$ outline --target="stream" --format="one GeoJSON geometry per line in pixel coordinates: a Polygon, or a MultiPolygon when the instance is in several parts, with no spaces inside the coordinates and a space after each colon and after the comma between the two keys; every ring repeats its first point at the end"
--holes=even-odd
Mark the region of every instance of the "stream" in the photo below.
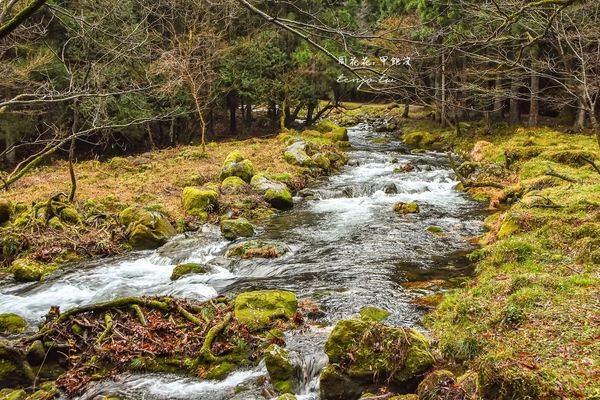
{"type": "MultiPolygon", "coordinates": [[[[259,289],[283,289],[295,292],[300,299],[307,298],[319,305],[324,314],[317,316],[318,322],[308,330],[287,332],[286,337],[287,346],[298,366],[298,399],[318,399],[319,385],[318,374],[328,360],[322,348],[335,321],[356,315],[364,306],[376,306],[390,311],[386,324],[419,328],[419,321],[425,310],[412,301],[439,288],[409,289],[405,283],[434,280],[448,281],[469,275],[472,270],[464,255],[472,248],[466,239],[481,234],[483,210],[480,205],[454,189],[456,184],[444,153],[410,154],[403,144],[389,134],[377,133],[367,123],[348,129],[351,144],[349,164],[338,174],[322,180],[302,192],[304,198],[297,197],[295,209],[275,215],[257,231],[257,239],[278,242],[289,250],[279,259],[257,259],[243,260],[228,258],[224,255],[232,242],[225,241],[216,227],[205,227],[202,231],[177,237],[158,250],[132,253],[125,256],[82,263],[57,273],[43,282],[23,284],[5,281],[0,289],[0,313],[13,312],[21,315],[34,326],[41,323],[50,306],[59,305],[62,311],[76,306],[132,295],[168,295],[204,300],[223,294],[259,289]],[[214,267],[209,275],[188,275],[174,282],[169,279],[174,265],[186,262],[200,262],[214,267]],[[421,207],[421,213],[401,216],[393,211],[393,205],[400,201],[416,201],[421,207]],[[414,171],[398,173],[394,170],[408,163],[415,166],[414,171]],[[444,235],[437,236],[427,231],[431,225],[443,228],[444,235]]],[[[267,374],[264,364],[253,369],[234,372],[222,381],[206,381],[174,375],[128,374],[118,379],[94,384],[80,399],[96,399],[108,394],[117,394],[126,399],[244,399],[263,398],[262,385],[267,374]]]]}

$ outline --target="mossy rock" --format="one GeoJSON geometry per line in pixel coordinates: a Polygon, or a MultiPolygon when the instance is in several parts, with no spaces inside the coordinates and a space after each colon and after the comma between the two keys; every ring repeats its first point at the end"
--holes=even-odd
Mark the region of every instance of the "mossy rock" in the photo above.
{"type": "Polygon", "coordinates": [[[128,207],[120,213],[120,222],[127,227],[129,231],[129,240],[130,244],[134,249],[139,250],[154,249],[166,243],[168,239],[176,234],[176,230],[164,215],[156,211],[150,211],[136,207],[128,207]]]}
{"type": "Polygon", "coordinates": [[[390,315],[389,311],[376,307],[372,306],[368,306],[361,309],[359,313],[362,320],[365,321],[369,321],[380,322],[386,319],[390,315]]]}
{"type": "Polygon", "coordinates": [[[272,345],[267,348],[264,355],[265,357],[265,365],[269,374],[272,385],[281,393],[294,393],[294,381],[293,381],[295,369],[290,360],[288,351],[276,345],[272,345]]]}
{"type": "Polygon", "coordinates": [[[133,248],[137,250],[155,249],[166,243],[168,239],[176,234],[176,230],[163,215],[157,217],[151,225],[136,224],[130,234],[130,243],[133,248]]]}
{"type": "Polygon", "coordinates": [[[11,387],[15,387],[24,384],[28,384],[33,377],[28,377],[28,374],[23,367],[23,363],[15,361],[14,354],[10,354],[5,350],[0,349],[0,387],[4,388],[11,387]]]}
{"type": "Polygon", "coordinates": [[[323,133],[331,132],[332,131],[340,127],[339,125],[335,124],[332,120],[328,119],[323,119],[325,120],[320,121],[315,128],[318,132],[323,133]]]}
{"type": "Polygon", "coordinates": [[[218,207],[219,194],[215,190],[193,187],[185,187],[182,193],[182,205],[187,214],[203,218],[210,212],[215,211],[218,207]]]}
{"type": "Polygon", "coordinates": [[[331,161],[327,156],[326,154],[322,153],[315,153],[311,158],[312,161],[314,165],[324,171],[328,171],[331,169],[332,165],[331,166],[331,161]]]}
{"type": "Polygon", "coordinates": [[[420,208],[418,204],[414,202],[407,203],[401,202],[399,202],[394,205],[394,211],[400,214],[415,214],[420,212],[420,208]]]}
{"type": "Polygon", "coordinates": [[[247,219],[243,218],[238,218],[236,219],[223,219],[220,226],[221,228],[221,232],[225,238],[229,240],[233,240],[242,237],[250,237],[254,235],[254,229],[251,223],[247,219]]]}
{"type": "Polygon", "coordinates": [[[415,131],[403,135],[403,141],[409,148],[414,149],[427,149],[431,148],[436,141],[436,137],[432,134],[428,132],[420,131],[415,131]]]}
{"type": "Polygon", "coordinates": [[[62,222],[59,217],[53,217],[49,219],[47,224],[50,228],[61,231],[65,229],[65,225],[62,222]]]}
{"type": "Polygon", "coordinates": [[[61,209],[59,213],[61,221],[69,224],[78,225],[82,223],[82,218],[77,210],[73,207],[68,206],[61,209]]]}
{"type": "Polygon", "coordinates": [[[337,143],[348,143],[349,139],[348,132],[347,128],[343,127],[337,127],[331,131],[324,134],[324,136],[332,141],[332,142],[337,143]]]}
{"type": "Polygon", "coordinates": [[[225,378],[238,367],[234,364],[227,361],[224,361],[210,368],[203,376],[203,378],[208,379],[217,380],[221,380],[225,378]]]}
{"type": "Polygon", "coordinates": [[[433,365],[434,359],[429,349],[429,342],[425,337],[414,329],[389,327],[382,324],[370,321],[352,320],[342,320],[337,323],[327,341],[325,347],[325,351],[329,358],[330,363],[344,365],[343,372],[351,378],[368,379],[376,376],[383,380],[388,379],[399,384],[414,378],[428,369],[433,365]]]}
{"type": "Polygon", "coordinates": [[[428,374],[418,386],[417,393],[420,400],[450,400],[463,397],[456,397],[456,396],[461,394],[463,390],[456,386],[456,380],[454,375],[452,372],[445,370],[437,370],[428,374]],[[455,397],[451,397],[453,394],[455,397]]]}
{"type": "Polygon", "coordinates": [[[10,271],[18,282],[27,282],[40,281],[45,276],[55,271],[58,266],[51,264],[46,264],[26,258],[20,258],[12,262],[10,266],[10,271]]]}
{"type": "Polygon", "coordinates": [[[252,240],[231,247],[227,253],[227,257],[238,257],[246,259],[257,258],[264,258],[268,259],[281,257],[286,251],[286,249],[276,244],[256,240],[252,240]]]}
{"type": "Polygon", "coordinates": [[[261,291],[246,292],[238,295],[235,300],[234,311],[235,317],[239,323],[244,324],[254,331],[267,328],[279,320],[288,321],[292,319],[297,310],[298,304],[296,296],[293,292],[278,290],[265,290],[261,291]]]}
{"type": "Polygon", "coordinates": [[[236,176],[231,176],[224,179],[220,185],[220,189],[221,193],[226,194],[238,194],[243,192],[247,186],[247,183],[242,179],[236,176]]]}
{"type": "Polygon", "coordinates": [[[4,234],[0,236],[0,255],[6,260],[11,260],[19,256],[19,254],[27,249],[27,241],[17,234],[10,233],[8,234],[4,234]]]}
{"type": "Polygon", "coordinates": [[[26,329],[27,325],[24,319],[18,315],[13,313],[5,313],[0,315],[0,333],[7,333],[11,334],[20,333],[26,329]]]}
{"type": "Polygon", "coordinates": [[[293,198],[291,193],[287,186],[284,183],[275,181],[268,178],[263,174],[259,174],[252,177],[251,184],[255,191],[262,195],[265,200],[270,203],[272,207],[281,210],[287,210],[293,207],[293,198]]]}
{"type": "Polygon", "coordinates": [[[310,167],[314,165],[312,160],[308,153],[309,152],[309,148],[306,142],[301,140],[293,143],[288,146],[284,152],[284,160],[288,163],[292,165],[296,165],[306,167],[310,167]]]}
{"type": "Polygon", "coordinates": [[[329,364],[321,371],[320,378],[320,398],[323,400],[359,399],[365,388],[365,384],[344,374],[338,364],[329,364]]]}
{"type": "Polygon", "coordinates": [[[186,263],[184,264],[180,264],[175,267],[170,278],[173,281],[177,280],[185,275],[192,274],[204,274],[210,272],[211,270],[210,268],[204,265],[197,263],[186,263]]]}
{"type": "Polygon", "coordinates": [[[13,207],[11,202],[7,200],[3,199],[0,199],[0,225],[9,221],[12,213],[13,207]]]}
{"type": "Polygon", "coordinates": [[[220,180],[222,181],[231,176],[236,176],[240,178],[246,182],[250,182],[251,179],[254,174],[254,167],[251,161],[247,160],[237,149],[228,155],[224,161],[220,174],[220,180]]]}

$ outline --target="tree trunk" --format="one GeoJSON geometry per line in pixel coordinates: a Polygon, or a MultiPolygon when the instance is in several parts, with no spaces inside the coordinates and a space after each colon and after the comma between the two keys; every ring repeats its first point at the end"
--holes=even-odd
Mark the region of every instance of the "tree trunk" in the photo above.
{"type": "Polygon", "coordinates": [[[252,122],[253,122],[252,107],[250,100],[247,100],[245,110],[245,121],[248,126],[251,126],[252,122]]]}
{"type": "Polygon", "coordinates": [[[585,105],[581,99],[578,99],[577,112],[573,128],[576,131],[582,131],[584,128],[585,130],[586,112],[585,105]]]}
{"type": "Polygon", "coordinates": [[[493,119],[498,121],[503,119],[503,110],[504,104],[503,87],[502,78],[498,75],[495,80],[495,90],[493,107],[492,114],[493,119]]]}
{"type": "Polygon", "coordinates": [[[592,110],[589,112],[591,124],[597,139],[598,145],[600,148],[600,122],[599,122],[594,110],[596,108],[592,106],[592,110]]]}
{"type": "Polygon", "coordinates": [[[510,92],[510,103],[509,120],[510,124],[515,125],[519,124],[520,122],[519,86],[519,82],[516,78],[512,77],[511,79],[510,92]]]}
{"type": "Polygon", "coordinates": [[[71,188],[68,200],[72,203],[75,199],[77,187],[77,180],[75,171],[74,167],[74,163],[76,143],[76,134],[78,129],[79,123],[79,112],[77,106],[78,101],[74,101],[73,106],[73,121],[71,129],[71,134],[72,136],[70,144],[69,153],[69,171],[71,183],[71,188]]]}
{"type": "Polygon", "coordinates": [[[408,98],[405,101],[404,105],[404,109],[402,114],[401,117],[404,118],[409,118],[410,106],[410,102],[408,98]]]}
{"type": "Polygon", "coordinates": [[[446,61],[445,56],[446,55],[442,54],[441,59],[441,84],[440,82],[441,88],[441,118],[440,125],[443,129],[447,124],[447,114],[446,107],[447,109],[446,100],[446,61]]]}
{"type": "Polygon", "coordinates": [[[9,165],[13,165],[15,163],[16,159],[16,152],[14,148],[13,147],[15,143],[15,141],[14,137],[11,132],[7,132],[5,137],[5,143],[7,151],[5,155],[6,161],[7,161],[9,165]]]}
{"type": "Polygon", "coordinates": [[[529,126],[533,127],[538,125],[539,115],[539,99],[540,79],[536,72],[532,72],[531,76],[530,89],[531,95],[530,99],[529,122],[529,126]]]}
{"type": "Polygon", "coordinates": [[[307,111],[305,123],[305,126],[308,126],[312,124],[313,123],[313,119],[314,111],[317,105],[316,104],[311,102],[307,106],[307,111]]]}

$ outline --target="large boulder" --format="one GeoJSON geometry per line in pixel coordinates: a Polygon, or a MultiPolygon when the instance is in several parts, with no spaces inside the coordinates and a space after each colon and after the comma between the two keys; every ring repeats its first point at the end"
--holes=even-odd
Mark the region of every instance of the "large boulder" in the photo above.
{"type": "Polygon", "coordinates": [[[10,266],[10,271],[14,276],[15,280],[22,282],[29,282],[40,281],[45,276],[53,272],[56,268],[56,266],[52,264],[45,264],[38,261],[27,258],[20,258],[13,261],[10,266]]]}
{"type": "Polygon", "coordinates": [[[9,221],[11,215],[12,209],[12,205],[9,201],[4,199],[0,199],[0,224],[2,224],[8,221],[9,221]]]}
{"type": "Polygon", "coordinates": [[[232,176],[236,176],[240,178],[246,182],[250,182],[251,179],[254,174],[254,168],[253,164],[242,155],[239,151],[235,150],[228,155],[224,161],[223,165],[221,169],[220,178],[222,180],[232,176]]]}
{"type": "Polygon", "coordinates": [[[337,365],[330,364],[321,371],[320,378],[320,396],[322,400],[335,400],[358,399],[366,388],[362,383],[355,380],[343,373],[342,369],[337,365]]]}
{"type": "Polygon", "coordinates": [[[25,330],[27,325],[24,319],[18,315],[13,313],[6,313],[4,314],[0,314],[0,333],[7,333],[11,334],[20,333],[25,330]]]}
{"type": "Polygon", "coordinates": [[[281,210],[286,210],[293,207],[293,197],[288,187],[284,183],[275,181],[268,178],[264,174],[259,174],[252,177],[251,184],[255,191],[262,195],[265,200],[270,203],[272,207],[281,210]]]}
{"type": "Polygon", "coordinates": [[[298,141],[293,143],[288,147],[286,149],[284,153],[284,158],[289,164],[307,167],[314,165],[314,162],[308,154],[308,144],[304,141],[298,141]]]}
{"type": "Polygon", "coordinates": [[[187,214],[195,216],[205,221],[208,219],[208,213],[218,209],[218,203],[219,195],[216,191],[209,188],[185,187],[182,193],[182,205],[187,214]]]}
{"type": "Polygon", "coordinates": [[[322,121],[316,126],[316,130],[324,134],[324,136],[328,138],[334,142],[347,142],[349,139],[347,129],[339,126],[330,120],[328,119],[322,121]]]}
{"type": "Polygon", "coordinates": [[[272,385],[281,393],[294,393],[294,375],[295,369],[293,365],[290,361],[289,352],[276,344],[269,346],[265,352],[265,365],[269,374],[272,385]]]}
{"type": "Polygon", "coordinates": [[[409,147],[413,149],[426,149],[431,148],[436,141],[436,137],[432,134],[428,132],[420,131],[415,131],[403,135],[403,140],[405,144],[409,147]]]}
{"type": "Polygon", "coordinates": [[[172,272],[170,279],[173,281],[177,280],[183,276],[191,274],[203,274],[211,272],[211,268],[202,264],[196,263],[186,263],[184,264],[180,264],[175,267],[172,272]]]}
{"type": "Polygon", "coordinates": [[[227,254],[228,257],[239,257],[244,259],[261,258],[269,259],[281,257],[287,250],[286,248],[276,243],[260,241],[258,240],[251,240],[249,241],[235,245],[228,249],[227,254]]]}
{"type": "Polygon", "coordinates": [[[311,158],[313,164],[317,167],[324,171],[328,171],[330,170],[332,166],[331,161],[327,156],[325,153],[315,153],[311,158]]]}
{"type": "Polygon", "coordinates": [[[168,239],[175,235],[176,231],[167,218],[159,212],[146,210],[141,208],[129,207],[121,212],[120,217],[121,223],[126,226],[129,232],[129,241],[131,246],[137,250],[154,249],[166,243],[168,239]]]}
{"type": "Polygon", "coordinates": [[[239,323],[246,325],[252,330],[260,330],[270,326],[279,320],[288,321],[292,319],[297,310],[298,302],[295,294],[289,291],[275,290],[264,290],[262,291],[245,292],[238,295],[235,300],[234,311],[235,317],[239,323]]]}
{"type": "Polygon", "coordinates": [[[394,205],[394,211],[400,214],[415,214],[420,212],[420,208],[418,204],[414,202],[404,203],[406,202],[399,202],[394,205]]]}
{"type": "MultiPolygon", "coordinates": [[[[402,384],[424,373],[433,365],[434,359],[430,351],[428,339],[414,329],[391,327],[376,322],[357,320],[342,320],[337,323],[327,341],[325,347],[325,351],[329,358],[329,362],[336,365],[340,373],[352,379],[363,382],[367,385],[375,383],[374,378],[381,382],[391,382],[397,384],[402,384]]],[[[322,398],[342,398],[336,393],[331,391],[322,383],[322,398]]]]}
{"type": "Polygon", "coordinates": [[[221,232],[224,237],[229,240],[233,240],[242,237],[250,237],[254,235],[254,230],[252,225],[247,219],[243,218],[239,218],[235,219],[223,219],[221,222],[221,232]]]}

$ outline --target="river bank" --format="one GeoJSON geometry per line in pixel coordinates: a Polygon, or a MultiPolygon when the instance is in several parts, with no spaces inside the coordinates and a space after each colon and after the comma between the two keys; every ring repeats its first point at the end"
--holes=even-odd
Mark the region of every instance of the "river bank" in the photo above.
{"type": "MultiPolygon", "coordinates": [[[[276,318],[261,329],[261,340],[247,347],[245,370],[227,374],[235,367],[218,362],[203,372],[225,371],[226,379],[218,383],[165,374],[145,363],[140,370],[159,374],[124,376],[102,381],[81,398],[108,392],[122,398],[238,398],[235,394],[272,398],[276,393],[293,392],[303,399],[311,399],[320,398],[370,398],[427,399],[434,392],[439,399],[594,398],[597,369],[597,249],[600,175],[588,161],[599,158],[588,135],[566,135],[547,129],[507,129],[497,135],[477,131],[478,125],[464,126],[461,135],[434,127],[425,119],[397,120],[398,106],[370,107],[362,118],[359,110],[347,117],[371,122],[350,128],[349,167],[298,192],[296,208],[263,220],[253,240],[241,238],[231,243],[217,230],[200,230],[186,238],[175,239],[156,251],[136,253],[104,263],[83,263],[32,286],[13,286],[0,303],[21,311],[30,321],[39,320],[51,305],[61,304],[66,310],[123,296],[151,295],[163,314],[167,303],[181,306],[183,310],[166,308],[167,316],[172,314],[184,332],[195,328],[205,301],[225,292],[231,299],[222,301],[218,318],[200,325],[203,333],[219,326],[235,308],[238,296],[277,288],[298,297],[298,305],[282,313],[269,305],[276,318]],[[471,273],[470,264],[460,256],[474,248],[468,244],[476,235],[481,246],[470,257],[477,267],[474,278],[466,283],[464,277],[471,273]],[[425,310],[438,306],[424,321],[434,339],[431,349],[419,331],[425,310]],[[487,232],[483,237],[480,222],[485,206],[494,214],[486,219],[487,232]],[[171,280],[174,265],[182,265],[189,274],[171,280]],[[454,148],[457,155],[449,163],[447,154],[425,150],[454,148]],[[189,298],[203,303],[177,303],[164,295],[189,298]],[[275,392],[263,393],[265,376],[273,383],[275,392]],[[286,345],[287,353],[266,347],[271,344],[286,345]],[[206,270],[196,272],[190,264],[207,266],[206,270]],[[255,364],[264,355],[270,365],[255,364]],[[273,326],[285,332],[272,337],[273,326]],[[415,214],[406,212],[411,204],[416,204],[415,214]]],[[[112,336],[104,309],[86,315],[88,334],[100,343],[112,336]]],[[[142,321],[131,305],[139,305],[142,316],[155,315],[150,303],[134,300],[125,311],[113,308],[110,317],[134,327],[142,321]]],[[[238,312],[228,332],[215,341],[214,354],[236,353],[229,344],[232,338],[244,338],[245,325],[237,325],[238,312]]],[[[287,132],[279,136],[281,150],[287,149],[295,134],[287,132]]],[[[196,359],[201,342],[196,343],[183,358],[196,359]]],[[[204,211],[191,207],[192,217],[205,220],[204,211]]],[[[302,135],[322,143],[323,135],[313,132],[302,135]]],[[[207,220],[217,221],[217,214],[208,211],[207,220]]],[[[178,367],[179,372],[186,370],[194,362],[178,367]]]]}

